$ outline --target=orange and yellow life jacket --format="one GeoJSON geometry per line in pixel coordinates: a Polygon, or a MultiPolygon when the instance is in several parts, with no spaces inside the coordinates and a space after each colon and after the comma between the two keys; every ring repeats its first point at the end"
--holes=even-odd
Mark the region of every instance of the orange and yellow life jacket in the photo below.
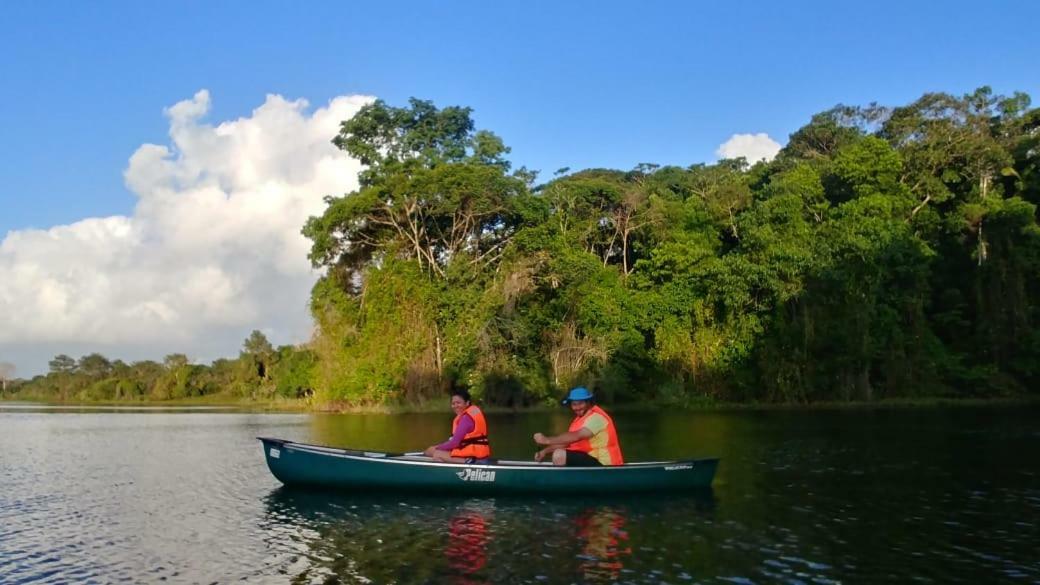
{"type": "Polygon", "coordinates": [[[477,406],[471,405],[454,418],[452,425],[452,433],[453,435],[463,415],[469,415],[474,422],[474,429],[463,437],[458,448],[451,450],[451,457],[473,457],[477,459],[489,458],[491,453],[488,439],[486,422],[483,414],[477,406]]]}
{"type": "Polygon", "coordinates": [[[595,448],[597,454],[592,454],[594,447],[589,439],[584,439],[566,446],[567,450],[577,451],[587,453],[595,457],[604,465],[620,465],[624,463],[614,423],[609,415],[598,406],[592,406],[583,416],[575,418],[570,425],[568,432],[576,432],[582,428],[587,418],[594,414],[599,414],[608,422],[604,431],[607,437],[606,446],[595,448]],[[604,451],[607,461],[603,460],[604,451]]]}

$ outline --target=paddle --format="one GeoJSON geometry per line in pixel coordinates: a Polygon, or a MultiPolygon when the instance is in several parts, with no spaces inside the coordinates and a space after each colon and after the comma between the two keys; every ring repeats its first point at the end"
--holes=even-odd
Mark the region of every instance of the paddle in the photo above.
{"type": "MultiPolygon", "coordinates": [[[[350,455],[374,458],[395,457],[409,456],[416,457],[424,456],[425,452],[405,452],[401,453],[387,452],[370,451],[321,446],[317,445],[309,445],[300,443],[300,445],[314,449],[331,450],[345,453],[350,455]]],[[[273,443],[279,447],[292,442],[279,439],[274,439],[259,437],[259,439],[273,443]]]]}
{"type": "Polygon", "coordinates": [[[420,457],[425,456],[425,452],[405,452],[401,453],[389,452],[379,452],[361,451],[360,454],[366,457],[380,458],[387,457],[391,458],[396,457],[420,457]]]}

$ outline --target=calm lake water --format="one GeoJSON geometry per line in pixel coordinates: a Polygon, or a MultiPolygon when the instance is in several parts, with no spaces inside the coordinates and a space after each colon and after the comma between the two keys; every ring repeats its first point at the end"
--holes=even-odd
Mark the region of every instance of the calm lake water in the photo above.
{"type": "MultiPolygon", "coordinates": [[[[627,460],[713,455],[723,457],[713,490],[705,494],[603,498],[454,498],[367,493],[343,495],[286,490],[266,470],[258,434],[333,445],[384,450],[417,450],[446,437],[451,415],[343,415],[261,414],[207,410],[49,409],[0,404],[0,583],[216,582],[283,583],[569,583],[592,582],[678,583],[1040,583],[1040,411],[1030,408],[618,414],[616,420],[627,460]]],[[[496,456],[525,459],[533,455],[532,432],[564,430],[568,419],[563,412],[488,416],[496,456]]]]}

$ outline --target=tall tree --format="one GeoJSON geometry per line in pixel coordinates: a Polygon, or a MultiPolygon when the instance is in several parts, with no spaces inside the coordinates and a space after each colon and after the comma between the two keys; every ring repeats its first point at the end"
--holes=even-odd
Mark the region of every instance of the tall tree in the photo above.
{"type": "Polygon", "coordinates": [[[76,367],[76,361],[68,355],[60,354],[48,362],[49,368],[51,373],[62,374],[69,374],[75,371],[76,367]]]}
{"type": "Polygon", "coordinates": [[[78,371],[90,378],[101,378],[106,376],[112,371],[112,362],[99,353],[92,353],[82,357],[79,361],[78,366],[78,371]]]}
{"type": "Polygon", "coordinates": [[[275,350],[264,334],[258,330],[253,330],[243,343],[243,357],[252,364],[252,370],[255,377],[261,380],[266,380],[269,378],[271,366],[275,356],[275,350]]]}
{"type": "Polygon", "coordinates": [[[12,378],[16,370],[14,365],[8,362],[0,362],[0,391],[6,392],[8,380],[12,378]]]}
{"type": "Polygon", "coordinates": [[[529,175],[508,176],[509,163],[502,157],[510,151],[495,134],[475,130],[468,108],[449,107],[440,110],[427,101],[412,99],[408,108],[395,108],[378,101],[362,109],[356,116],[344,123],[334,143],[369,167],[360,174],[361,189],[340,198],[327,198],[328,207],[322,216],[309,219],[303,233],[313,241],[310,258],[316,267],[329,267],[340,274],[343,286],[349,289],[359,279],[364,269],[390,258],[408,258],[436,276],[445,277],[448,265],[457,260],[479,268],[496,263],[515,229],[516,218],[512,210],[512,200],[524,193],[529,175]]]}

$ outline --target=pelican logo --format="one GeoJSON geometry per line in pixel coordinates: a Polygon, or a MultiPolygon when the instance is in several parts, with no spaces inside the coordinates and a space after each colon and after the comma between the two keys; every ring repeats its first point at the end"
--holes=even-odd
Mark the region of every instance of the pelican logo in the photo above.
{"type": "Polygon", "coordinates": [[[668,471],[685,470],[692,469],[692,464],[681,464],[678,465],[665,466],[664,470],[668,471]]]}
{"type": "Polygon", "coordinates": [[[491,482],[495,482],[495,471],[482,469],[467,468],[455,474],[463,481],[491,482]]]}

